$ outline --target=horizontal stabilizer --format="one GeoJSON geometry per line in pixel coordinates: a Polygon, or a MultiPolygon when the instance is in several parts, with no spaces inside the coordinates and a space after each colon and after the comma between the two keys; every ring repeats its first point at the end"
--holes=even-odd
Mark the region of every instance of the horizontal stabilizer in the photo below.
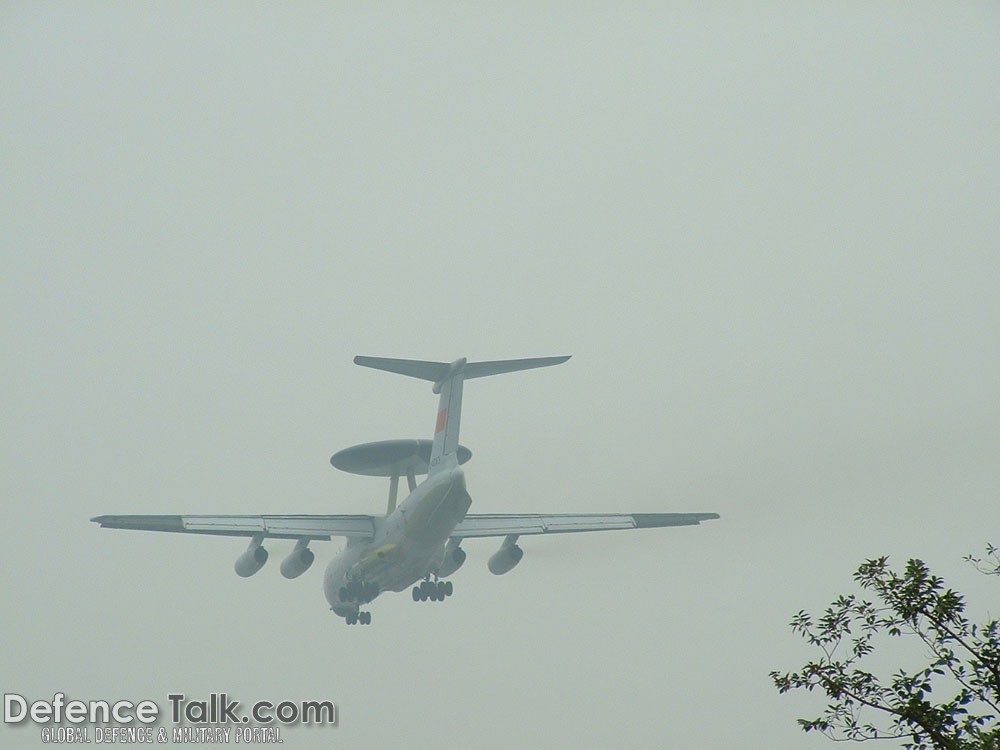
{"type": "Polygon", "coordinates": [[[517,371],[550,366],[560,364],[568,360],[570,355],[563,356],[509,360],[467,363],[464,368],[464,375],[465,379],[475,378],[517,371]]]}
{"type": "Polygon", "coordinates": [[[391,372],[433,382],[438,382],[446,376],[450,367],[450,363],[363,356],[356,356],[353,361],[357,365],[391,372]]]}
{"type": "MultiPolygon", "coordinates": [[[[355,356],[354,364],[404,375],[436,383],[442,382],[452,371],[453,363],[363,356],[355,356]]],[[[468,379],[556,365],[568,360],[570,356],[549,357],[465,363],[462,368],[463,378],[468,379]]]]}

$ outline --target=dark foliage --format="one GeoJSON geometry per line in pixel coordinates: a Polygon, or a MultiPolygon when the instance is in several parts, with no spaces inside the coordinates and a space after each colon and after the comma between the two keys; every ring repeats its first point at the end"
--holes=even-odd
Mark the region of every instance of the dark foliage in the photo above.
{"type": "MultiPolygon", "coordinates": [[[[996,724],[1000,708],[1000,621],[995,619],[979,626],[966,619],[963,597],[949,588],[919,560],[910,560],[901,574],[892,570],[885,557],[864,562],[853,576],[857,583],[874,597],[872,602],[852,595],[839,597],[817,619],[802,610],[791,622],[792,628],[820,651],[819,657],[793,672],[770,674],[780,694],[795,689],[822,690],[830,701],[819,718],[798,720],[805,732],[818,731],[836,740],[903,739],[906,748],[973,749],[1000,750],[1000,727],[996,724]],[[920,666],[910,671],[901,669],[883,678],[868,670],[877,647],[891,639],[919,643],[920,666]]],[[[989,547],[987,561],[967,558],[985,572],[996,572],[996,548],[989,547]]]]}

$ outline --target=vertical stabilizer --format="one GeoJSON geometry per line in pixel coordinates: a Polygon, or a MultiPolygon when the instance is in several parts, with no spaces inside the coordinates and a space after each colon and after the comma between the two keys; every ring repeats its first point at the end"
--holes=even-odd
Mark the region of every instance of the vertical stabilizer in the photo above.
{"type": "Polygon", "coordinates": [[[429,474],[434,474],[446,468],[459,466],[456,454],[459,444],[459,433],[464,380],[560,364],[571,358],[566,356],[467,363],[464,357],[451,363],[358,356],[353,359],[356,364],[434,382],[433,392],[440,394],[433,444],[429,465],[429,474]]]}
{"type": "Polygon", "coordinates": [[[429,464],[429,476],[447,468],[451,468],[458,465],[456,453],[458,447],[464,379],[464,369],[466,365],[466,359],[462,358],[451,364],[446,375],[439,381],[435,383],[434,391],[440,393],[439,403],[432,449],[429,464]]]}

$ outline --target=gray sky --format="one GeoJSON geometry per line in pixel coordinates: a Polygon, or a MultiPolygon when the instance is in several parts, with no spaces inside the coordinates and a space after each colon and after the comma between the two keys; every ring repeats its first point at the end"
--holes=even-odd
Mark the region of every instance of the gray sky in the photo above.
{"type": "MultiPolygon", "coordinates": [[[[1000,12],[996,3],[640,5],[626,11],[596,5],[297,7],[6,4],[0,12],[0,201],[4,534],[2,690],[34,697],[150,698],[224,691],[241,700],[327,698],[340,706],[339,728],[288,730],[284,748],[407,742],[407,747],[459,746],[822,747],[826,740],[801,735],[793,719],[821,708],[819,696],[778,697],[766,673],[796,666],[810,654],[786,626],[794,611],[825,607],[865,556],[921,557],[973,600],[973,613],[997,615],[997,586],[960,561],[999,537],[1000,12]],[[494,542],[473,541],[448,603],[419,606],[403,595],[378,599],[371,628],[347,628],[325,608],[321,571],[339,544],[318,545],[315,569],[289,583],[270,565],[249,581],[232,573],[242,541],[103,531],[87,521],[99,513],[382,512],[384,482],[334,472],[328,455],[355,442],[430,435],[436,402],[426,384],[352,366],[357,353],[442,360],[574,354],[563,367],[469,383],[461,440],[475,452],[466,474],[475,512],[718,511],[723,519],[695,528],[524,541],[525,561],[504,578],[485,571],[494,542]]],[[[3,746],[36,747],[37,731],[4,729],[3,746]]]]}

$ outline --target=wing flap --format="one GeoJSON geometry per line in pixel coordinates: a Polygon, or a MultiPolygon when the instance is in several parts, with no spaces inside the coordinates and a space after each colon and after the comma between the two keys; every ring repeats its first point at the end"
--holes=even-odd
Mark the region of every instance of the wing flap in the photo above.
{"type": "Polygon", "coordinates": [[[125,529],[166,532],[249,537],[262,534],[266,538],[283,538],[327,540],[334,536],[366,538],[374,537],[375,530],[375,517],[363,515],[188,515],[106,515],[90,519],[104,528],[125,529]]]}
{"type": "Polygon", "coordinates": [[[715,513],[637,513],[627,514],[468,514],[451,535],[457,538],[504,536],[511,534],[523,535],[584,532],[692,525],[696,525],[705,520],[718,519],[719,515],[715,513]]]}

